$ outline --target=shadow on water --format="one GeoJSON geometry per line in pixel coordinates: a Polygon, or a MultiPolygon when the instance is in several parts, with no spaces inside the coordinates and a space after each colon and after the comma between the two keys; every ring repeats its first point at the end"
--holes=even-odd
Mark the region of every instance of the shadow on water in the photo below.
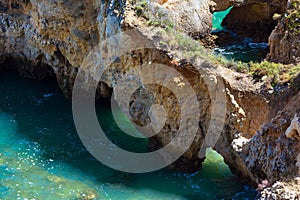
{"type": "MultiPolygon", "coordinates": [[[[99,162],[88,153],[82,144],[76,132],[73,121],[71,110],[71,102],[65,99],[56,82],[53,78],[42,81],[35,81],[22,78],[11,72],[1,72],[0,77],[1,82],[0,87],[0,112],[10,113],[17,123],[17,132],[16,137],[20,138],[27,143],[38,143],[42,160],[51,161],[43,165],[44,170],[57,176],[86,183],[90,187],[97,191],[102,198],[113,199],[187,199],[195,200],[200,199],[254,199],[256,193],[252,189],[242,185],[230,172],[228,168],[219,157],[213,157],[219,159],[216,163],[214,159],[205,161],[204,168],[194,175],[187,175],[176,173],[166,169],[155,172],[144,174],[131,174],[116,171],[105,166],[99,162]]],[[[104,117],[99,117],[101,124],[109,135],[110,139],[116,142],[119,146],[142,152],[146,151],[147,140],[130,140],[133,138],[123,136],[121,131],[116,126],[112,118],[110,111],[110,103],[106,100],[100,100],[97,104],[98,114],[104,117]]],[[[18,144],[19,140],[14,140],[12,136],[13,148],[19,149],[18,144]]],[[[38,176],[36,173],[31,176],[38,176]]]]}

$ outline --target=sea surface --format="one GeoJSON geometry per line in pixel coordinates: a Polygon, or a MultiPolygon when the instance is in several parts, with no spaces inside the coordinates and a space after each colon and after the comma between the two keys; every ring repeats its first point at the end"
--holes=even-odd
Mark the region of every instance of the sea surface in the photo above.
{"type": "MultiPolygon", "coordinates": [[[[133,200],[183,200],[218,199],[255,199],[257,193],[251,188],[243,184],[232,174],[220,155],[210,149],[202,169],[191,175],[175,172],[167,169],[145,174],[132,174],[116,171],[105,166],[91,156],[82,144],[78,136],[74,126],[71,108],[71,102],[63,96],[54,79],[39,81],[31,80],[21,77],[14,72],[0,72],[0,199],[14,200],[19,199],[34,199],[47,200],[74,199],[133,200]]],[[[121,147],[127,148],[136,151],[147,151],[147,140],[136,141],[125,135],[116,125],[112,117],[108,100],[100,100],[97,104],[97,112],[99,116],[99,121],[109,138],[121,147]]],[[[120,112],[118,117],[123,118],[122,126],[129,125],[128,119],[120,112]]]]}
{"type": "Polygon", "coordinates": [[[222,22],[228,13],[231,11],[232,7],[231,7],[227,9],[228,10],[218,12],[214,12],[213,17],[213,32],[218,32],[222,31],[225,32],[232,37],[231,42],[227,43],[228,44],[219,45],[218,47],[214,48],[214,52],[222,55],[226,58],[230,60],[232,60],[244,62],[259,62],[263,60],[266,56],[268,52],[268,47],[269,47],[267,42],[253,42],[251,38],[242,38],[238,35],[232,31],[227,29],[225,26],[222,26],[222,22]]]}

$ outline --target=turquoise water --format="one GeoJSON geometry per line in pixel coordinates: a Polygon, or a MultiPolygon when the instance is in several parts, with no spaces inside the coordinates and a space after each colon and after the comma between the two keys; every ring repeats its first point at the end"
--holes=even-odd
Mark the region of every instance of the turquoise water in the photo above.
{"type": "Polygon", "coordinates": [[[212,20],[213,28],[213,32],[218,32],[222,31],[227,32],[228,35],[231,35],[231,42],[221,45],[214,49],[215,53],[223,55],[226,58],[230,60],[232,59],[237,61],[248,62],[252,61],[255,62],[259,62],[263,60],[266,56],[268,52],[268,43],[264,42],[253,42],[251,38],[241,38],[237,35],[221,25],[223,20],[230,11],[231,11],[232,7],[231,7],[227,9],[228,10],[213,13],[213,22],[212,20]]]}
{"type": "Polygon", "coordinates": [[[212,29],[215,31],[219,31],[227,29],[221,25],[223,20],[226,16],[231,10],[234,7],[231,7],[226,10],[217,12],[215,12],[213,14],[213,22],[212,29]]]}
{"type": "Polygon", "coordinates": [[[241,41],[237,41],[231,44],[227,45],[223,45],[216,48],[214,48],[214,50],[217,54],[221,54],[222,55],[229,60],[241,61],[246,63],[251,61],[254,62],[258,62],[263,61],[267,54],[269,50],[268,49],[268,43],[263,42],[259,43],[256,43],[252,42],[251,38],[245,38],[241,41]]]}
{"type": "MultiPolygon", "coordinates": [[[[254,190],[240,183],[224,163],[222,157],[212,151],[208,152],[208,157],[204,163],[203,169],[192,175],[187,175],[164,169],[156,172],[144,174],[131,174],[115,171],[103,165],[93,158],[85,149],[78,137],[72,119],[71,102],[65,99],[54,80],[47,80],[39,82],[22,78],[12,72],[2,73],[0,75],[0,195],[0,199],[39,199],[44,200],[51,199],[55,200],[63,199],[148,200],[178,200],[217,199],[254,199],[256,194],[254,190]]],[[[102,115],[100,119],[101,125],[106,127],[107,134],[120,146],[124,145],[137,151],[146,151],[147,140],[132,141],[117,128],[111,116],[109,105],[104,99],[97,104],[98,113],[102,115]]]]}

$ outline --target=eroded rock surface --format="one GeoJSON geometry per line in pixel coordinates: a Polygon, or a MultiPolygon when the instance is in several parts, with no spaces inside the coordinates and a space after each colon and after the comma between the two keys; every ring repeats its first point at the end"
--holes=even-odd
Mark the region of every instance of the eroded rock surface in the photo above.
{"type": "Polygon", "coordinates": [[[287,200],[294,199],[298,199],[300,198],[299,177],[296,177],[296,178],[282,182],[279,181],[275,183],[271,186],[265,188],[261,193],[261,195],[260,199],[267,200],[274,200],[278,199],[287,200]]]}
{"type": "Polygon", "coordinates": [[[294,116],[300,114],[300,92],[291,98],[283,110],[279,111],[277,115],[268,123],[261,128],[256,135],[253,136],[243,147],[240,155],[247,167],[246,169],[253,175],[253,179],[256,183],[260,183],[261,181],[266,180],[271,184],[272,184],[279,180],[291,178],[299,176],[299,156],[300,146],[298,134],[295,134],[298,128],[298,118],[294,116]]]}
{"type": "Polygon", "coordinates": [[[158,20],[166,20],[166,17],[170,17],[167,20],[173,20],[174,26],[179,29],[192,36],[195,38],[201,38],[209,35],[212,28],[212,14],[210,11],[211,0],[204,0],[200,1],[196,0],[185,1],[179,0],[154,0],[159,6],[153,6],[152,11],[154,15],[158,15],[160,8],[162,13],[166,13],[164,17],[163,17],[158,20]]]}
{"type": "MultiPolygon", "coordinates": [[[[192,86],[197,96],[197,101],[202,103],[198,108],[191,104],[188,109],[200,109],[200,118],[198,130],[194,141],[189,149],[172,167],[185,172],[192,172],[200,169],[203,158],[199,157],[201,147],[207,136],[210,122],[217,119],[211,117],[212,109],[212,99],[216,98],[217,87],[219,83],[224,83],[224,90],[218,91],[225,95],[223,103],[227,108],[221,135],[214,148],[223,155],[225,161],[236,174],[241,176],[253,184],[257,184],[266,178],[271,182],[279,180],[284,174],[297,175],[298,140],[286,137],[285,132],[295,114],[299,112],[299,94],[295,95],[294,99],[289,101],[282,112],[276,112],[282,108],[272,109],[267,95],[262,92],[262,83],[255,83],[250,76],[234,72],[215,63],[200,54],[196,54],[194,63],[188,62],[186,57],[195,52],[185,46],[190,40],[175,34],[170,36],[180,41],[165,41],[162,45],[160,38],[163,32],[159,27],[147,27],[147,19],[136,16],[135,1],[102,1],[90,0],[82,2],[76,1],[62,1],[58,0],[50,1],[43,0],[17,1],[2,0],[0,6],[0,33],[1,61],[12,59],[23,61],[13,64],[17,69],[27,75],[34,74],[40,78],[54,73],[60,86],[66,95],[70,97],[75,78],[83,60],[92,49],[109,37],[121,31],[136,28],[138,33],[134,37],[134,41],[138,42],[147,40],[153,44],[153,48],[134,50],[119,57],[110,67],[104,77],[106,84],[101,84],[98,89],[100,94],[107,97],[111,94],[110,88],[114,89],[117,81],[129,71],[141,65],[153,62],[164,64],[180,72],[192,86]],[[262,125],[268,122],[274,119],[257,133],[262,125]],[[179,48],[172,48],[172,43],[178,43],[179,48]],[[211,94],[208,87],[213,88],[211,94]],[[197,73],[200,68],[203,73],[197,73]]],[[[157,149],[167,144],[175,137],[180,117],[180,110],[176,97],[168,89],[155,85],[145,85],[141,83],[139,88],[133,95],[129,107],[131,116],[136,123],[143,125],[149,123],[148,111],[153,102],[165,105],[168,116],[166,123],[157,136],[150,138],[149,147],[153,149],[157,149]]],[[[211,15],[209,11],[212,4],[208,1],[159,1],[156,6],[171,13],[176,13],[182,17],[177,25],[179,30],[198,37],[207,35],[211,27],[211,15]]],[[[258,30],[264,25],[269,29],[270,18],[276,12],[280,12],[285,6],[284,1],[257,1],[239,1],[236,10],[228,17],[227,22],[249,30],[258,30]]],[[[178,83],[178,87],[183,87],[180,77],[175,77],[171,79],[178,83]]],[[[119,47],[117,45],[113,48],[107,49],[106,53],[117,51],[119,47]]],[[[91,61],[91,65],[102,66],[97,59],[91,61]]],[[[227,7],[227,4],[222,6],[216,1],[220,8],[227,7]]],[[[160,76],[160,70],[153,74],[160,76]]],[[[132,80],[140,78],[132,76],[132,80]]]]}
{"type": "MultiPolygon", "coordinates": [[[[109,10],[109,3],[104,1],[103,5],[96,1],[73,2],[61,1],[43,1],[39,0],[27,1],[1,1],[1,34],[2,38],[0,42],[1,50],[1,59],[6,60],[7,56],[29,63],[23,67],[17,67],[24,74],[29,74],[33,70],[31,66],[39,66],[46,65],[51,67],[56,75],[59,85],[67,96],[70,96],[72,87],[78,68],[85,57],[92,47],[98,44],[99,40],[104,38],[110,34],[113,34],[119,26],[118,16],[114,15],[106,15],[109,10]]],[[[43,70],[40,71],[42,77],[43,70]]]]}
{"type": "Polygon", "coordinates": [[[292,0],[288,2],[288,8],[286,12],[279,18],[278,23],[276,27],[272,32],[269,38],[270,52],[266,59],[275,62],[283,63],[287,64],[292,63],[300,63],[300,21],[299,23],[300,17],[299,13],[300,11],[300,4],[299,0],[292,0]]]}
{"type": "Polygon", "coordinates": [[[299,47],[300,45],[299,41],[300,37],[299,17],[299,0],[244,0],[232,1],[214,0],[213,11],[217,11],[224,10],[233,5],[233,7],[229,14],[225,18],[222,25],[226,26],[228,29],[233,31],[242,37],[252,38],[254,42],[268,42],[270,47],[270,52],[267,56],[268,61],[286,64],[295,64],[300,62],[300,51],[299,47]]]}

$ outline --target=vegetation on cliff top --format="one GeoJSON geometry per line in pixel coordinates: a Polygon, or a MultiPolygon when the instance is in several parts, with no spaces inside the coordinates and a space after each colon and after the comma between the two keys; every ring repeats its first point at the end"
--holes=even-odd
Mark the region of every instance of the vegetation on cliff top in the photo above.
{"type": "Polygon", "coordinates": [[[164,8],[156,6],[150,5],[149,5],[147,0],[138,0],[135,5],[134,8],[135,11],[137,16],[145,19],[148,26],[151,26],[165,28],[169,29],[170,28],[174,28],[174,23],[171,16],[169,16],[169,14],[164,8]],[[148,8],[151,7],[151,9],[148,8]]]}
{"type": "Polygon", "coordinates": [[[287,13],[288,13],[286,17],[288,21],[288,26],[289,30],[297,34],[300,33],[300,0],[292,0],[291,3],[290,8],[289,8],[287,13]]]}
{"type": "MultiPolygon", "coordinates": [[[[186,61],[193,61],[198,58],[201,58],[213,65],[221,65],[234,70],[238,72],[251,74],[256,79],[268,82],[273,86],[279,85],[290,84],[296,89],[300,88],[299,74],[300,72],[300,64],[296,65],[287,65],[266,61],[266,60],[259,63],[252,62],[246,63],[240,61],[230,60],[227,59],[221,55],[216,54],[202,46],[200,42],[190,37],[176,29],[177,28],[174,24],[173,20],[163,8],[159,7],[153,7],[153,5],[148,5],[147,0],[137,0],[134,9],[137,16],[143,18],[147,26],[151,26],[159,28],[160,46],[163,49],[175,49],[181,52],[186,61]],[[149,8],[149,7],[151,7],[151,12],[149,8]]],[[[294,11],[290,13],[287,18],[291,21],[290,26],[293,30],[300,31],[300,16],[299,12],[294,11]]],[[[292,3],[292,9],[299,11],[300,9],[300,0],[294,0],[292,3]]]]}

